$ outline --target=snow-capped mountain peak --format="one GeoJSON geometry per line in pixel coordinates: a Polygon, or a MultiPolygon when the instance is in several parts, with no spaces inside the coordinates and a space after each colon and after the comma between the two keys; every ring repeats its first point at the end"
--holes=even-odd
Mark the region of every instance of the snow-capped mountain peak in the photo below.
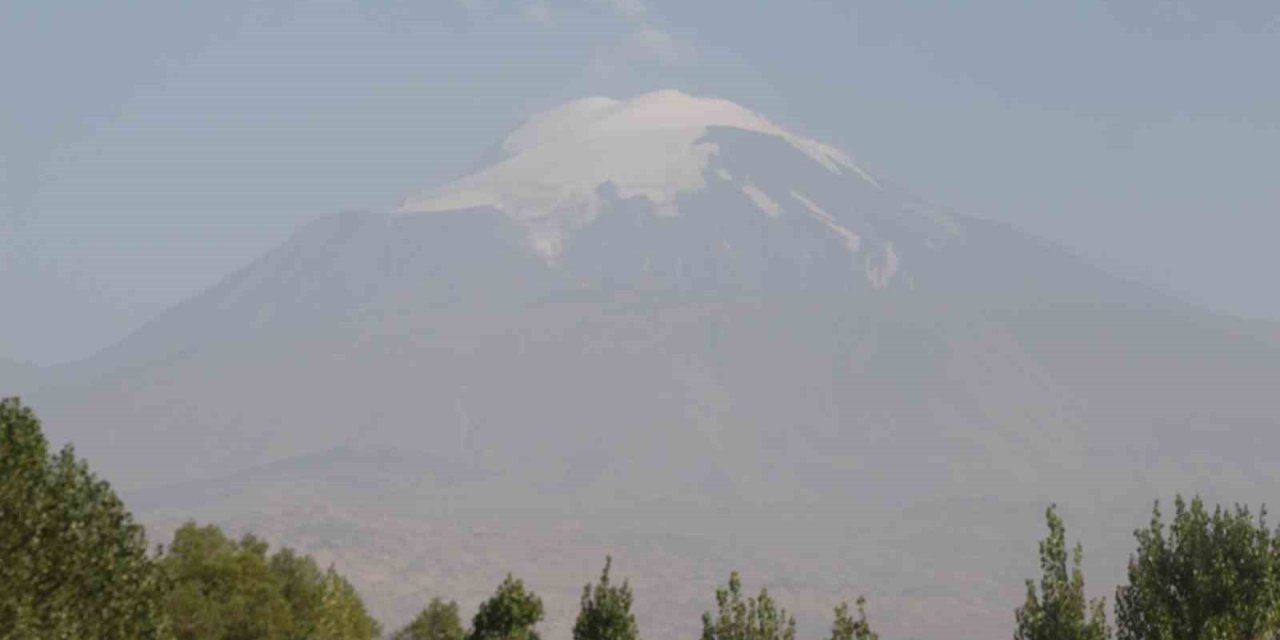
{"type": "Polygon", "coordinates": [[[550,265],[594,272],[630,273],[629,278],[647,278],[665,266],[673,273],[686,271],[691,263],[719,272],[712,280],[792,267],[799,278],[821,263],[828,278],[857,278],[877,289],[913,277],[901,268],[905,256],[944,244],[958,233],[953,221],[898,189],[875,180],[839,148],[787,131],[762,115],[731,101],[663,90],[624,100],[602,97],[582,98],[533,117],[502,140],[495,161],[470,175],[405,200],[396,211],[400,216],[466,210],[498,211],[525,232],[525,245],[550,265]]]}
{"type": "Polygon", "coordinates": [[[763,116],[728,100],[692,96],[676,90],[662,90],[641,95],[625,101],[604,97],[592,97],[578,100],[536,116],[505,139],[501,147],[509,154],[514,155],[548,144],[573,145],[600,138],[618,139],[676,131],[686,134],[704,134],[709,127],[726,127],[758,132],[781,137],[836,174],[851,170],[874,184],[874,179],[857,167],[849,156],[840,150],[825,144],[796,135],[774,124],[763,116]]]}
{"type": "Polygon", "coordinates": [[[830,172],[854,176],[878,188],[878,184],[840,149],[789,132],[756,113],[727,100],[697,97],[673,90],[662,90],[623,101],[599,96],[577,100],[534,117],[507,137],[501,146],[505,156],[499,162],[457,181],[407,199],[397,210],[401,213],[419,213],[485,207],[498,209],[545,235],[591,220],[599,211],[598,187],[612,182],[621,198],[640,196],[652,202],[659,213],[675,213],[676,196],[705,188],[708,165],[721,149],[704,138],[713,126],[736,129],[779,137],[830,172]]]}

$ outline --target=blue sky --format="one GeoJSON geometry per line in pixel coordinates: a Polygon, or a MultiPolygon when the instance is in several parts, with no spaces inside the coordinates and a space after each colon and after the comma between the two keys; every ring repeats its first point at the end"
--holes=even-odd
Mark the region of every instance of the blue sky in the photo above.
{"type": "Polygon", "coordinates": [[[311,218],[344,209],[379,208],[464,172],[506,132],[531,113],[586,94],[629,95],[666,86],[733,99],[798,132],[842,146],[869,168],[960,212],[1006,221],[1066,245],[1105,266],[1224,312],[1278,318],[1280,307],[1273,280],[1280,271],[1280,178],[1280,4],[1271,1],[1083,0],[1075,2],[951,1],[791,2],[620,0],[485,0],[172,3],[10,2],[0,7],[0,284],[8,304],[0,319],[0,355],[49,363],[88,355],[264,252],[311,218]]]}

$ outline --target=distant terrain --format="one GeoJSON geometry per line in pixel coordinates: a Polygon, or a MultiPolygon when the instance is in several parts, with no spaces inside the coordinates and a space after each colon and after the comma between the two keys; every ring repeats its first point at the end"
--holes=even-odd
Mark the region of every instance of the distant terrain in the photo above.
{"type": "Polygon", "coordinates": [[[72,440],[154,529],[167,532],[188,518],[213,519],[338,563],[384,622],[406,619],[433,595],[456,597],[468,611],[510,570],[523,575],[549,602],[548,637],[566,637],[574,601],[608,552],[637,588],[637,612],[648,637],[693,637],[715,586],[735,567],[793,609],[809,636],[828,624],[831,605],[866,592],[887,638],[987,637],[1005,633],[1031,575],[1045,506],[1058,501],[1090,553],[1091,587],[1107,595],[1150,502],[1182,491],[1225,502],[1267,500],[1280,486],[1273,452],[1280,448],[1280,328],[1217,315],[1099,270],[1051,243],[928,203],[887,180],[868,175],[846,153],[786,131],[736,104],[660,91],[625,101],[588,98],[539,116],[512,134],[475,174],[408,199],[397,211],[344,213],[321,218],[263,257],[86,361],[44,370],[0,363],[0,382],[40,410],[52,441],[72,440]]]}

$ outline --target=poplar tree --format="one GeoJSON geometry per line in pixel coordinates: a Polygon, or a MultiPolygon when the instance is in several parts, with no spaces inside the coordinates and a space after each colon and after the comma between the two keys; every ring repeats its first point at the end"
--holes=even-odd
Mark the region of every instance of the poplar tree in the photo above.
{"type": "Polygon", "coordinates": [[[865,609],[866,601],[864,597],[859,597],[856,602],[858,617],[855,621],[850,614],[848,604],[843,602],[836,607],[830,640],[879,640],[878,634],[873,631],[869,623],[865,609]]]}
{"type": "Polygon", "coordinates": [[[1104,640],[1110,636],[1105,617],[1105,604],[1103,600],[1088,601],[1084,592],[1084,578],[1081,566],[1083,554],[1082,547],[1078,544],[1074,547],[1069,568],[1064,524],[1052,505],[1045,514],[1050,534],[1040,544],[1039,550],[1042,575],[1037,593],[1035,581],[1026,580],[1026,602],[1016,613],[1015,640],[1104,640]]]}
{"type": "Polygon", "coordinates": [[[610,580],[611,557],[607,559],[598,584],[584,586],[580,610],[573,629],[573,640],[639,640],[638,626],[631,610],[633,598],[629,585],[625,581],[619,586],[612,584],[610,580]]]}
{"type": "Polygon", "coordinates": [[[717,589],[716,596],[718,610],[714,617],[709,611],[703,615],[703,628],[701,640],[795,640],[796,628],[795,620],[771,598],[766,589],[762,589],[756,597],[743,598],[740,577],[736,571],[731,573],[728,585],[717,589]]]}

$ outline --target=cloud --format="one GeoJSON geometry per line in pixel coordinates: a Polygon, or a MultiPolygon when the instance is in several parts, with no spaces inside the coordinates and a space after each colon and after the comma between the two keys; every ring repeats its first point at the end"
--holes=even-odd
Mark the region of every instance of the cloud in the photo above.
{"type": "Polygon", "coordinates": [[[697,51],[693,44],[679,39],[665,31],[645,24],[626,36],[612,48],[597,55],[593,64],[595,71],[601,75],[611,75],[621,68],[641,63],[655,63],[665,66],[689,65],[697,60],[697,51]]]}
{"type": "Polygon", "coordinates": [[[545,27],[551,28],[557,26],[549,9],[544,0],[533,0],[524,5],[521,11],[522,15],[528,20],[545,27]]]}
{"type": "Polygon", "coordinates": [[[630,20],[639,20],[646,14],[647,8],[642,0],[605,0],[612,9],[624,17],[630,20]]]}

